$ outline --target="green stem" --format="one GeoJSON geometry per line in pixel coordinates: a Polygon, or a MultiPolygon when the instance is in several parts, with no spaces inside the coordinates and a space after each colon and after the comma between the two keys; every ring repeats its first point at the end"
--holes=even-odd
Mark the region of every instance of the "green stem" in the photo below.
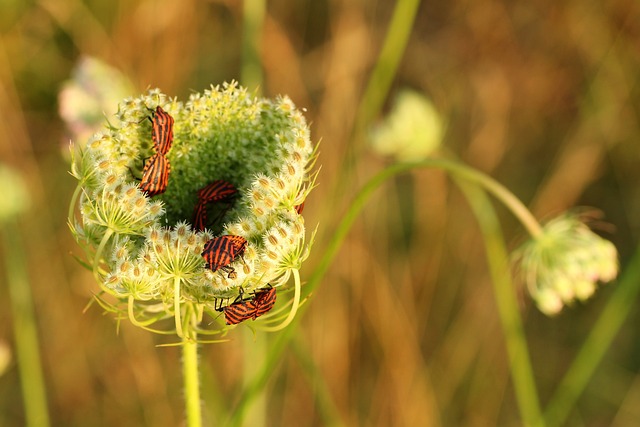
{"type": "Polygon", "coordinates": [[[2,233],[5,259],[5,263],[15,339],[17,358],[25,410],[26,425],[30,427],[45,427],[50,425],[45,385],[43,376],[35,316],[30,284],[28,280],[24,248],[19,233],[17,223],[7,222],[2,233]]]}
{"type": "Polygon", "coordinates": [[[202,427],[201,407],[200,394],[197,343],[194,334],[185,334],[182,339],[183,359],[183,372],[185,395],[185,404],[187,423],[187,427],[202,427]]]}
{"type": "Polygon", "coordinates": [[[355,132],[360,133],[367,126],[381,109],[406,48],[414,23],[420,0],[398,0],[394,9],[385,40],[379,56],[364,93],[356,119],[355,132]]]}
{"type": "Polygon", "coordinates": [[[176,333],[179,337],[183,338],[188,335],[183,332],[182,324],[181,311],[181,296],[180,287],[181,281],[179,277],[174,277],[174,316],[176,329],[176,333]]]}
{"type": "Polygon", "coordinates": [[[549,426],[559,426],[564,424],[578,398],[584,390],[593,374],[631,310],[635,306],[640,288],[640,248],[638,248],[628,264],[624,275],[619,281],[615,290],[572,364],[562,379],[555,393],[550,400],[545,410],[545,415],[549,426]]]}
{"type": "Polygon", "coordinates": [[[493,207],[485,194],[480,188],[457,179],[458,185],[466,196],[478,221],[483,235],[490,272],[500,319],[504,333],[516,397],[524,426],[543,426],[544,422],[540,408],[533,372],[521,318],[518,308],[518,304],[510,274],[508,255],[498,220],[493,207]]]}
{"type": "Polygon", "coordinates": [[[266,6],[264,0],[245,0],[243,4],[243,30],[242,53],[242,61],[241,76],[242,84],[247,87],[259,89],[263,79],[261,62],[260,57],[260,44],[262,40],[261,36],[266,6]]]}
{"type": "Polygon", "coordinates": [[[78,185],[73,193],[69,207],[68,214],[68,224],[71,226],[75,226],[74,214],[76,207],[77,200],[79,195],[82,190],[82,186],[78,185]]]}
{"type": "Polygon", "coordinates": [[[102,254],[107,243],[113,234],[115,232],[111,228],[107,228],[103,237],[97,249],[94,257],[93,266],[93,273],[95,278],[98,283],[102,283],[99,273],[99,268],[101,260],[102,254]]]}

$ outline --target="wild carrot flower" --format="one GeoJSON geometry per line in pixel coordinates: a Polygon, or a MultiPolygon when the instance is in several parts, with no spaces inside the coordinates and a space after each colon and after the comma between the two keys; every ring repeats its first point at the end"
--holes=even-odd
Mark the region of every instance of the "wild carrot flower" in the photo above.
{"type": "Polygon", "coordinates": [[[598,282],[605,283],[612,281],[618,274],[618,262],[617,251],[614,245],[596,234],[587,226],[579,215],[567,213],[550,221],[542,228],[542,232],[527,243],[517,252],[523,279],[530,294],[541,311],[548,315],[554,315],[560,312],[564,306],[572,303],[576,300],[585,301],[595,292],[598,282]]]}
{"type": "Polygon", "coordinates": [[[69,221],[73,234],[86,252],[87,263],[103,291],[98,301],[107,309],[126,316],[136,325],[147,328],[165,318],[174,317],[176,334],[183,337],[192,333],[216,333],[225,329],[223,316],[216,312],[233,303],[241,295],[247,296],[270,285],[278,290],[278,308],[259,319],[263,325],[278,323],[285,317],[289,321],[298,307],[300,291],[299,268],[308,255],[310,243],[305,243],[306,227],[298,208],[312,189],[315,177],[311,172],[315,158],[315,149],[310,140],[309,127],[301,113],[286,96],[271,100],[253,97],[233,82],[194,94],[184,103],[168,97],[156,89],[136,98],[128,98],[120,103],[116,117],[106,129],[95,134],[84,147],[73,147],[71,173],[79,182],[71,204],[69,221]],[[173,143],[166,156],[171,167],[166,192],[150,198],[138,188],[143,162],[154,154],[150,115],[159,105],[173,117],[173,143]],[[223,180],[233,184],[239,191],[234,203],[212,227],[198,232],[191,224],[199,190],[215,180],[223,180]],[[247,240],[246,250],[231,265],[235,271],[233,275],[207,269],[202,254],[206,241],[221,235],[240,236],[247,240]],[[293,293],[287,289],[292,272],[295,280],[293,293]],[[207,314],[216,325],[205,330],[201,325],[211,325],[212,321],[202,321],[207,314]]]}

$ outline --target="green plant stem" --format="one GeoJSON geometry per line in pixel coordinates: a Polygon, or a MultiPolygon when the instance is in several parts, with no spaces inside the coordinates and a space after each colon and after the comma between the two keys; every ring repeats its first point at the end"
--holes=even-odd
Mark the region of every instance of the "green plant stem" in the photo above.
{"type": "Polygon", "coordinates": [[[397,0],[386,36],[379,56],[364,93],[356,119],[355,131],[356,135],[363,131],[378,113],[381,109],[406,48],[421,0],[397,0]]]}
{"type": "Polygon", "coordinates": [[[186,415],[188,427],[202,427],[201,405],[200,396],[197,341],[196,343],[195,331],[191,334],[185,334],[182,339],[183,362],[183,371],[185,402],[186,415]]]}
{"type": "Polygon", "coordinates": [[[499,223],[493,207],[484,192],[475,185],[471,185],[456,178],[459,186],[466,196],[479,223],[485,245],[487,259],[488,263],[500,320],[504,332],[510,367],[516,397],[522,418],[523,426],[543,426],[544,422],[541,411],[531,363],[513,284],[511,278],[507,252],[499,223]]]}
{"type": "MultiPolygon", "coordinates": [[[[255,376],[260,366],[256,365],[255,361],[265,357],[268,350],[268,341],[269,335],[265,334],[258,334],[247,328],[243,333],[243,361],[242,365],[243,373],[243,381],[247,382],[255,376]]],[[[247,414],[244,425],[255,427],[261,427],[267,425],[266,413],[267,405],[267,399],[266,390],[261,389],[247,414]]]]}
{"type": "Polygon", "coordinates": [[[45,427],[51,425],[47,406],[46,390],[41,365],[41,361],[35,316],[30,284],[28,279],[24,249],[19,231],[18,223],[13,222],[6,222],[2,234],[5,259],[5,263],[15,339],[16,351],[20,375],[22,394],[25,409],[26,425],[30,427],[45,427]]]}
{"type": "Polygon", "coordinates": [[[264,0],[244,0],[243,5],[243,29],[242,52],[242,61],[241,76],[242,84],[247,87],[259,90],[263,80],[263,76],[260,55],[260,44],[263,38],[261,37],[266,7],[264,0]]]}
{"type": "Polygon", "coordinates": [[[559,426],[564,424],[578,398],[584,390],[598,365],[632,309],[637,304],[637,297],[640,290],[640,246],[628,264],[611,297],[581,348],[578,354],[560,382],[558,387],[545,409],[545,417],[549,426],[559,426]]]}
{"type": "MultiPolygon", "coordinates": [[[[503,186],[488,176],[465,165],[450,160],[440,159],[428,159],[421,162],[394,164],[381,171],[369,180],[356,195],[344,216],[336,228],[331,240],[327,246],[321,259],[304,287],[304,298],[315,290],[321,281],[336,255],[343,242],[360,212],[375,190],[383,183],[397,174],[409,172],[416,169],[429,168],[437,168],[446,170],[485,189],[506,205],[523,223],[529,232],[534,235],[541,232],[540,226],[524,205],[503,186]]],[[[245,414],[252,401],[264,386],[279,360],[282,353],[293,336],[293,332],[309,304],[305,304],[298,309],[297,315],[288,327],[282,330],[273,342],[259,375],[255,377],[248,385],[239,404],[230,421],[231,425],[241,425],[245,414]]]]}

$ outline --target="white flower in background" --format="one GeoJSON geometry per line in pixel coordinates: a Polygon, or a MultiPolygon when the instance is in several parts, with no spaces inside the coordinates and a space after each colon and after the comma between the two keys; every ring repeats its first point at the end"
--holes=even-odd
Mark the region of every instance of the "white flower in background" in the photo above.
{"type": "Polygon", "coordinates": [[[371,137],[373,148],[381,155],[396,157],[400,161],[418,161],[427,157],[439,147],[444,133],[444,128],[441,117],[432,103],[422,94],[408,90],[403,90],[397,96],[388,117],[372,130],[371,137]]]}
{"type": "Polygon", "coordinates": [[[579,215],[567,213],[546,223],[542,230],[542,234],[526,243],[517,253],[523,279],[530,294],[541,311],[548,315],[554,315],[560,312],[564,306],[572,303],[576,300],[583,301],[589,298],[596,291],[598,283],[607,283],[616,278],[618,271],[618,257],[616,248],[611,242],[602,238],[593,232],[583,221],[579,215]]]}

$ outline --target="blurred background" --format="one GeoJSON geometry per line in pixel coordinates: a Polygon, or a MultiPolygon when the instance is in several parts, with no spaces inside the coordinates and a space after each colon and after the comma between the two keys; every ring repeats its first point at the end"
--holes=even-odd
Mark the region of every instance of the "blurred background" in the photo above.
{"type": "MultiPolygon", "coordinates": [[[[609,224],[598,232],[617,245],[623,272],[638,243],[640,228],[640,3],[632,0],[554,2],[549,0],[420,2],[402,58],[389,86],[372,87],[382,101],[380,108],[363,97],[384,43],[396,2],[353,0],[248,1],[2,0],[0,7],[0,162],[20,172],[32,201],[10,232],[20,234],[19,245],[2,249],[0,284],[0,346],[13,354],[0,379],[0,426],[22,426],[25,421],[7,281],[13,250],[23,250],[34,306],[52,426],[181,426],[184,412],[179,348],[155,346],[163,340],[124,322],[120,325],[94,305],[83,311],[98,286],[72,255],[79,252],[66,223],[68,204],[76,183],[67,171],[70,131],[59,116],[58,94],[80,59],[91,55],[119,70],[130,81],[129,96],[155,87],[184,101],[191,93],[233,79],[269,97],[285,93],[307,113],[314,141],[321,141],[319,184],[305,204],[304,216],[309,227],[320,224],[314,249],[302,272],[303,279],[315,268],[350,201],[362,184],[391,161],[371,149],[367,130],[386,115],[397,92],[409,88],[429,98],[447,127],[441,144],[469,164],[495,177],[523,200],[540,219],[548,218],[576,205],[599,208],[609,224]]],[[[397,177],[379,189],[365,207],[310,302],[309,308],[247,417],[245,425],[290,426],[470,426],[519,425],[519,415],[509,374],[508,359],[477,223],[464,198],[441,171],[425,171],[397,177]]],[[[639,313],[636,303],[566,422],[571,426],[627,426],[640,424],[640,352],[639,313]]],[[[616,283],[601,288],[587,304],[576,304],[553,319],[541,315],[521,291],[521,309],[542,407],[550,398],[615,287],[616,283]]],[[[252,352],[253,334],[237,329],[230,343],[202,347],[203,395],[208,425],[223,425],[243,397],[243,385],[273,337],[255,337],[259,351],[252,352]]],[[[513,249],[526,238],[525,231],[504,208],[498,208],[508,246],[513,249]]]]}

